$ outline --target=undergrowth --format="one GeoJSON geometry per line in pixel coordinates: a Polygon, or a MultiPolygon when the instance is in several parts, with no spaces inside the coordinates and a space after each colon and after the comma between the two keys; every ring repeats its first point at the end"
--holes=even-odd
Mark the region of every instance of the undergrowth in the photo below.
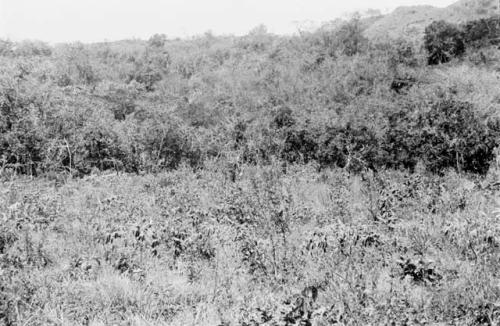
{"type": "Polygon", "coordinates": [[[500,271],[498,252],[500,244],[498,170],[492,168],[484,178],[448,172],[440,177],[422,171],[411,174],[395,171],[369,172],[353,175],[342,169],[319,169],[315,164],[288,166],[285,174],[281,163],[264,166],[242,165],[234,179],[227,175],[223,164],[212,162],[201,171],[185,167],[176,171],[152,175],[94,175],[81,179],[70,179],[60,184],[53,180],[19,178],[3,182],[0,201],[2,216],[0,239],[0,323],[4,325],[406,325],[440,324],[453,325],[492,325],[500,321],[499,288],[496,276],[500,271]]]}

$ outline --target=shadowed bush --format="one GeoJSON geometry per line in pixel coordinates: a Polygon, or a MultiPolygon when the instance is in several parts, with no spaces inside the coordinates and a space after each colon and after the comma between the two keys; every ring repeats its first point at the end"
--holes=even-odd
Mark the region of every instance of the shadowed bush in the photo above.
{"type": "Polygon", "coordinates": [[[453,100],[443,100],[432,105],[429,109],[425,109],[419,112],[413,112],[409,110],[397,112],[389,117],[389,125],[383,149],[388,153],[387,165],[394,168],[401,167],[413,169],[418,160],[422,160],[431,172],[442,172],[447,169],[454,168],[459,171],[463,171],[482,174],[486,173],[494,156],[494,148],[498,145],[499,133],[495,123],[485,124],[481,123],[474,113],[473,107],[470,103],[453,100]]]}
{"type": "Polygon", "coordinates": [[[492,43],[496,43],[500,42],[500,17],[491,17],[489,18],[476,20],[465,23],[462,27],[464,38],[465,43],[476,48],[486,46],[492,43]]]}
{"type": "Polygon", "coordinates": [[[428,53],[428,65],[434,65],[448,62],[452,59],[461,56],[465,51],[465,45],[462,34],[458,27],[444,21],[437,21],[427,26],[425,30],[424,45],[428,53]]]}

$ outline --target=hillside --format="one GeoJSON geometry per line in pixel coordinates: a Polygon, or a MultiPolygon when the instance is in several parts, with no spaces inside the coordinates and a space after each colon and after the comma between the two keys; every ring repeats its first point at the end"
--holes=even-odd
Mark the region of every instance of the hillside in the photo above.
{"type": "Polygon", "coordinates": [[[497,8],[495,0],[482,0],[478,1],[470,0],[463,0],[455,3],[445,8],[439,8],[431,6],[422,6],[400,7],[391,13],[376,21],[372,25],[366,29],[365,34],[368,38],[375,40],[383,40],[389,38],[393,39],[402,37],[407,39],[418,40],[422,38],[425,27],[433,21],[440,20],[444,20],[453,23],[461,23],[466,21],[485,17],[492,16],[497,8]]]}
{"type": "MultiPolygon", "coordinates": [[[[260,26],[244,37],[205,35],[188,39],[171,39],[158,33],[146,41],[134,39],[111,43],[50,45],[36,41],[0,41],[0,325],[246,326],[343,325],[500,325],[500,53],[490,37],[499,34],[496,19],[470,22],[450,37],[430,32],[431,46],[417,50],[402,40],[372,45],[362,35],[370,20],[356,18],[341,24],[335,21],[319,30],[291,36],[273,35],[260,26]]],[[[393,16],[401,22],[411,15],[414,29],[434,17],[466,16],[465,2],[443,10],[429,7],[400,8],[393,16]]],[[[390,22],[390,17],[371,18],[372,26],[390,22]]]]}

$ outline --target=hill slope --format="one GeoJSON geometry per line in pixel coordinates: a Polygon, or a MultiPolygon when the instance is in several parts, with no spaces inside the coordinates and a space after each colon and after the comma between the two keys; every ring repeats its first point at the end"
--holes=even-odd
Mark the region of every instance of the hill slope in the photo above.
{"type": "Polygon", "coordinates": [[[426,26],[430,24],[432,21],[443,20],[454,23],[461,23],[466,21],[494,15],[497,9],[497,0],[461,0],[445,8],[439,8],[431,6],[420,6],[402,7],[398,8],[393,12],[374,22],[371,26],[366,29],[365,34],[368,38],[375,40],[383,40],[389,38],[397,38],[401,37],[409,39],[421,39],[426,26]]]}

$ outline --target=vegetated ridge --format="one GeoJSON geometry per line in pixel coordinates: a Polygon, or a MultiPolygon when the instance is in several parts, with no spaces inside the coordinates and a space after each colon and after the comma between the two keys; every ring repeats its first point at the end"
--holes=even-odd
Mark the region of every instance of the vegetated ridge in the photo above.
{"type": "Polygon", "coordinates": [[[383,40],[389,38],[395,39],[403,37],[409,39],[416,40],[420,40],[423,35],[425,27],[434,21],[444,20],[444,21],[457,24],[476,19],[488,17],[494,15],[498,12],[497,4],[497,0],[462,0],[444,8],[439,8],[431,6],[418,6],[400,7],[391,13],[381,17],[366,29],[365,36],[374,40],[383,40]]]}

